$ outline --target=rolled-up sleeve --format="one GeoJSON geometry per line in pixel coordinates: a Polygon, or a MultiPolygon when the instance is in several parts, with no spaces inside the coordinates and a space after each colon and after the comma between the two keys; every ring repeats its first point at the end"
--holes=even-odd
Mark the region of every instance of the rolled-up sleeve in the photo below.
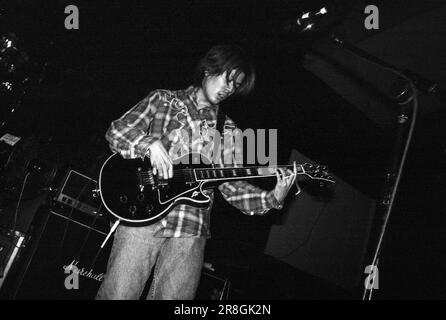
{"type": "Polygon", "coordinates": [[[244,213],[248,215],[262,215],[266,213],[271,209],[282,209],[283,204],[276,199],[272,191],[267,191],[257,187],[245,181],[236,181],[234,182],[226,182],[220,185],[219,189],[222,194],[224,199],[230,204],[244,213]]]}

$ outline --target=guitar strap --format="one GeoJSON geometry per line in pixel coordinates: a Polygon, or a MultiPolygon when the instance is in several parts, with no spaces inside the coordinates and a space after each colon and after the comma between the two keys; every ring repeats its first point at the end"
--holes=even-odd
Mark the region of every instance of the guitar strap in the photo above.
{"type": "Polygon", "coordinates": [[[221,136],[223,136],[223,132],[224,124],[226,119],[226,115],[220,107],[217,114],[217,122],[216,127],[218,131],[219,131],[221,136]]]}

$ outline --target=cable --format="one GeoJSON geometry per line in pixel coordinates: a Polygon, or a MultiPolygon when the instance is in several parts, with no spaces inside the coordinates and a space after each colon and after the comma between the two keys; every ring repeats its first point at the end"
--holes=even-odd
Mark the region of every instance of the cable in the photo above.
{"type": "Polygon", "coordinates": [[[29,175],[30,175],[30,172],[28,172],[25,176],[20,193],[16,208],[14,215],[14,220],[12,228],[13,234],[16,230],[18,214],[19,209],[23,194],[24,189],[29,175]]]}

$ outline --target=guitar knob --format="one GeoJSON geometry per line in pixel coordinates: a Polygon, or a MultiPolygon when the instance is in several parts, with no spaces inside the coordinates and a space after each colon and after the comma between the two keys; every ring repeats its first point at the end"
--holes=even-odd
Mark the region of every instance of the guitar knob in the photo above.
{"type": "Polygon", "coordinates": [[[122,197],[121,195],[119,199],[120,201],[120,202],[124,204],[127,203],[128,199],[128,197],[124,195],[122,195],[122,197]]]}
{"type": "Polygon", "coordinates": [[[143,202],[145,198],[144,193],[139,193],[137,196],[138,201],[143,202]]]}
{"type": "Polygon", "coordinates": [[[145,209],[145,210],[147,214],[151,214],[153,210],[153,205],[150,204],[146,206],[145,209]]]}
{"type": "Polygon", "coordinates": [[[129,207],[129,212],[133,217],[135,213],[137,209],[138,208],[134,205],[133,205],[129,207]]]}

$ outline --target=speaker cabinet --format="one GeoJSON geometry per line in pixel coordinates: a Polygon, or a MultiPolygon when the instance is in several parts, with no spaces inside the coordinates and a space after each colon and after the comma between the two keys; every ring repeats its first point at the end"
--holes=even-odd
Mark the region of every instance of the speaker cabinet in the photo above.
{"type": "MultiPolygon", "coordinates": [[[[344,181],[339,177],[335,176],[336,185],[321,188],[316,184],[304,184],[309,180],[300,182],[303,192],[296,197],[290,199],[289,204],[281,213],[282,217],[281,221],[271,227],[266,247],[264,252],[273,257],[311,275],[327,281],[351,293],[355,291],[358,286],[362,286],[364,279],[365,257],[370,231],[374,217],[376,204],[375,200],[364,194],[353,186],[344,181]]],[[[289,163],[315,163],[297,151],[293,150],[289,163]]]]}
{"type": "Polygon", "coordinates": [[[26,249],[22,257],[17,261],[14,273],[8,280],[7,287],[2,295],[7,299],[43,299],[84,300],[93,299],[100,285],[106,270],[106,266],[113,238],[109,239],[104,248],[100,249],[109,229],[109,224],[103,217],[90,215],[74,210],[68,212],[56,211],[50,208],[41,208],[36,214],[36,220],[26,249]]]}

